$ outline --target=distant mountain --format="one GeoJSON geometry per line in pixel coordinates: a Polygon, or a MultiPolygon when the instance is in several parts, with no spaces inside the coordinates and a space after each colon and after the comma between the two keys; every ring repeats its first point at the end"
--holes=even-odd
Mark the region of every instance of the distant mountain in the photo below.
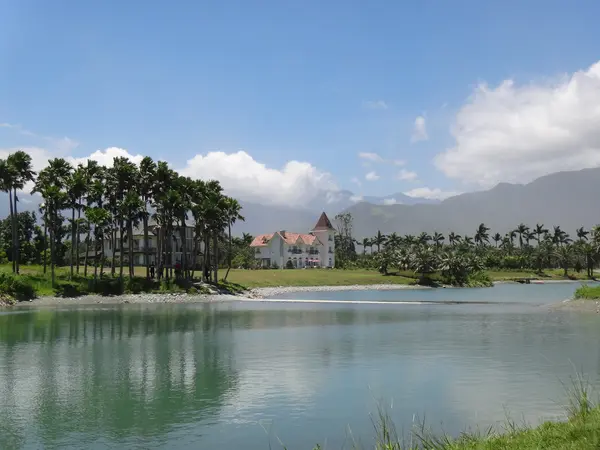
{"type": "Polygon", "coordinates": [[[384,233],[417,234],[423,231],[456,232],[460,234],[473,235],[477,226],[483,222],[495,232],[505,233],[513,229],[521,222],[533,227],[537,223],[542,223],[548,228],[557,225],[572,235],[579,226],[590,227],[600,223],[600,168],[576,171],[561,172],[541,177],[526,185],[502,183],[489,190],[464,194],[449,198],[437,204],[395,205],[385,206],[362,202],[345,209],[354,217],[354,233],[357,238],[374,235],[379,229],[384,233]]]}

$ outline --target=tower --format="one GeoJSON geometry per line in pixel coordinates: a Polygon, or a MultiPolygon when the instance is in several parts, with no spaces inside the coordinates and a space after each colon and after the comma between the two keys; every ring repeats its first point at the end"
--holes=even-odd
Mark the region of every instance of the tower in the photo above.
{"type": "Polygon", "coordinates": [[[320,250],[319,254],[320,264],[323,267],[335,267],[335,238],[334,240],[335,230],[325,212],[323,212],[311,232],[319,239],[323,246],[320,250]]]}

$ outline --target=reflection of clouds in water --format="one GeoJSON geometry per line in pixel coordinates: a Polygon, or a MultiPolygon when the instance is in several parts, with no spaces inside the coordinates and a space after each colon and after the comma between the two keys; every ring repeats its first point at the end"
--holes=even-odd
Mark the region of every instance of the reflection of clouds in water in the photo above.
{"type": "Polygon", "coordinates": [[[313,404],[315,394],[321,384],[320,371],[318,367],[321,363],[320,359],[307,358],[306,355],[315,355],[322,344],[317,338],[306,333],[307,329],[291,328],[281,337],[281,329],[277,330],[277,339],[273,341],[271,329],[255,333],[242,331],[236,341],[234,357],[238,371],[238,389],[234,392],[229,392],[221,413],[224,418],[236,423],[255,423],[260,420],[274,418],[270,411],[279,411],[283,408],[291,408],[298,414],[313,404]],[[274,349],[274,342],[279,343],[274,349]]]}

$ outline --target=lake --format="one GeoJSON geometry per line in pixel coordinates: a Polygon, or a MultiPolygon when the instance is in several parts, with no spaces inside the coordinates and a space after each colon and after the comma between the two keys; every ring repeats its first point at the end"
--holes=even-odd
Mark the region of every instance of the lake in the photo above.
{"type": "Polygon", "coordinates": [[[351,438],[368,444],[373,434],[370,416],[380,404],[386,407],[401,434],[424,417],[432,428],[452,433],[503,422],[507,414],[521,423],[563,417],[566,386],[576,371],[584,372],[591,384],[600,388],[600,316],[562,311],[541,306],[568,298],[575,291],[576,284],[519,285],[507,284],[488,289],[320,292],[289,294],[285,298],[390,302],[381,304],[231,302],[207,304],[136,305],[59,309],[21,309],[0,311],[0,448],[111,449],[133,448],[262,450],[282,448],[280,442],[292,449],[310,449],[318,442],[332,449],[349,448],[351,438]],[[422,301],[420,305],[398,305],[397,301],[422,301]],[[444,301],[467,303],[439,304],[444,301]]]}

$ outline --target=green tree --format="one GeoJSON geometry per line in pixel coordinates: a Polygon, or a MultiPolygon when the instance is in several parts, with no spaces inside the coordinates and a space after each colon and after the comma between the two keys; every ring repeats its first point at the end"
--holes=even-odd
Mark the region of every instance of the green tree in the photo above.
{"type": "Polygon", "coordinates": [[[230,198],[226,198],[224,203],[225,209],[225,216],[227,224],[228,230],[228,268],[224,278],[226,281],[230,271],[232,263],[232,241],[231,228],[235,223],[238,220],[244,221],[245,220],[241,213],[242,207],[236,199],[230,198]]]}

